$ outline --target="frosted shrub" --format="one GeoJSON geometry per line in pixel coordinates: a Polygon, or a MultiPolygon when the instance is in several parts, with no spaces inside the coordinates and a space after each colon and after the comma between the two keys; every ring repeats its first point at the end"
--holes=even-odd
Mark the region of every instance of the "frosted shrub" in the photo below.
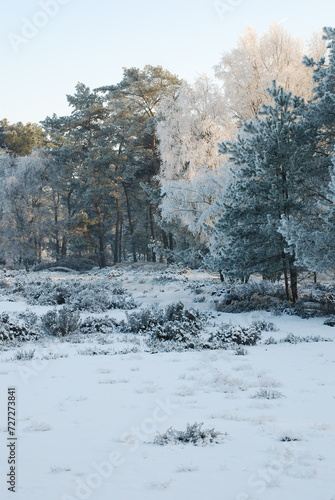
{"type": "Polygon", "coordinates": [[[283,286],[269,281],[264,280],[259,282],[250,282],[247,284],[234,284],[229,287],[226,287],[224,291],[220,290],[216,294],[220,296],[220,301],[217,306],[218,311],[231,312],[240,312],[258,310],[265,310],[270,311],[279,307],[283,303],[287,303],[284,288],[283,286]]]}
{"type": "Polygon", "coordinates": [[[214,430],[215,429],[201,429],[203,423],[194,423],[193,425],[187,424],[186,431],[179,431],[172,428],[172,427],[167,430],[164,434],[160,434],[154,439],[154,443],[159,445],[174,444],[181,444],[190,443],[194,445],[203,445],[213,443],[219,443],[222,433],[214,430]]]}
{"type": "Polygon", "coordinates": [[[70,270],[74,270],[80,272],[85,272],[94,268],[96,264],[92,259],[70,257],[68,258],[64,258],[59,260],[55,262],[43,263],[36,265],[33,269],[33,271],[51,270],[54,268],[59,269],[57,268],[62,268],[70,270]]]}
{"type": "Polygon", "coordinates": [[[257,331],[262,332],[264,331],[269,332],[274,332],[278,331],[278,329],[275,325],[275,324],[271,322],[267,322],[264,320],[258,320],[260,321],[256,321],[252,322],[251,326],[255,328],[257,331]]]}
{"type": "MultiPolygon", "coordinates": [[[[127,314],[127,323],[123,324],[123,328],[127,331],[135,333],[144,332],[163,331],[166,327],[168,331],[172,328],[171,323],[177,324],[181,323],[185,326],[187,323],[191,329],[202,329],[204,318],[202,314],[192,309],[186,309],[183,303],[179,302],[170,304],[165,310],[160,309],[156,306],[143,309],[138,312],[127,314]]],[[[174,336],[166,334],[170,337],[174,336]]]]}
{"type": "Polygon", "coordinates": [[[269,400],[283,398],[284,396],[282,393],[276,390],[264,388],[262,388],[256,393],[251,397],[254,398],[267,399],[269,400]]]}
{"type": "Polygon", "coordinates": [[[127,318],[127,322],[122,322],[122,329],[129,332],[136,333],[148,332],[158,325],[163,324],[164,318],[164,311],[160,309],[156,306],[145,308],[137,312],[130,313],[126,313],[127,318]]]}
{"type": "Polygon", "coordinates": [[[37,327],[38,322],[39,318],[37,314],[29,310],[26,310],[26,311],[19,314],[19,318],[23,320],[24,325],[29,329],[33,329],[37,327]]]}
{"type": "Polygon", "coordinates": [[[126,293],[122,287],[115,287],[112,282],[103,279],[70,281],[62,280],[61,282],[48,279],[31,283],[25,289],[24,294],[27,298],[30,304],[43,305],[69,305],[75,309],[96,312],[103,312],[110,309],[132,309],[138,307],[132,296],[126,293]]]}
{"type": "Polygon", "coordinates": [[[329,317],[331,318],[327,318],[324,322],[324,325],[332,327],[335,327],[335,317],[329,317]]]}
{"type": "Polygon", "coordinates": [[[80,323],[80,316],[79,311],[73,311],[66,307],[64,307],[58,311],[56,309],[51,311],[50,311],[41,317],[41,324],[42,328],[47,335],[60,336],[64,336],[69,335],[73,333],[79,329],[80,323]]]}
{"type": "Polygon", "coordinates": [[[177,343],[182,343],[188,346],[188,348],[194,349],[197,344],[197,338],[200,332],[199,327],[195,324],[189,323],[186,321],[167,321],[162,325],[158,325],[152,328],[150,333],[150,337],[149,342],[154,341],[162,341],[164,342],[169,341],[177,343]]]}
{"type": "Polygon", "coordinates": [[[107,316],[103,318],[89,317],[82,321],[80,325],[80,332],[86,334],[99,333],[103,333],[105,334],[114,332],[115,321],[107,316]]]}
{"type": "Polygon", "coordinates": [[[249,354],[249,351],[241,346],[237,346],[239,347],[236,347],[234,351],[236,355],[241,356],[245,356],[249,354]]]}
{"type": "Polygon", "coordinates": [[[21,325],[18,323],[10,319],[8,313],[0,313],[0,341],[8,342],[9,341],[27,341],[36,340],[40,337],[39,333],[36,328],[31,328],[25,325],[21,325]]]}
{"type": "Polygon", "coordinates": [[[35,349],[32,350],[26,351],[18,351],[14,357],[13,359],[16,360],[25,361],[34,359],[35,349]]]}
{"type": "Polygon", "coordinates": [[[203,320],[203,316],[197,311],[193,309],[187,310],[182,302],[177,303],[173,303],[168,306],[165,311],[164,320],[167,321],[172,321],[187,322],[191,323],[199,328],[202,326],[203,320]]]}
{"type": "Polygon", "coordinates": [[[292,333],[289,333],[286,337],[280,340],[281,343],[287,343],[296,344],[300,343],[321,342],[331,342],[334,340],[330,338],[325,338],[318,335],[307,336],[303,337],[297,336],[292,333]]]}
{"type": "Polygon", "coordinates": [[[237,325],[227,324],[223,324],[217,332],[213,333],[209,339],[209,347],[214,348],[226,348],[232,345],[246,345],[250,346],[255,345],[261,339],[261,334],[259,330],[253,326],[248,327],[244,327],[237,325]]]}
{"type": "Polygon", "coordinates": [[[179,350],[181,349],[194,349],[199,347],[200,343],[198,339],[200,333],[205,323],[205,319],[204,315],[192,309],[186,309],[183,303],[179,302],[170,304],[165,310],[159,309],[156,306],[144,309],[138,312],[127,314],[127,323],[124,322],[122,326],[123,331],[138,333],[148,333],[147,344],[153,351],[179,350]]]}

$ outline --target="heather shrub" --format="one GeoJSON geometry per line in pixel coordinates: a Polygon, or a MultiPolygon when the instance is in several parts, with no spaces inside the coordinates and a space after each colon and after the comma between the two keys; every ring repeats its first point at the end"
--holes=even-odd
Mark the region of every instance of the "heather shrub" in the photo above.
{"type": "Polygon", "coordinates": [[[26,341],[37,340],[40,336],[40,335],[36,328],[26,325],[22,325],[15,321],[11,320],[7,313],[0,313],[0,341],[6,342],[11,341],[26,341]]]}
{"type": "Polygon", "coordinates": [[[172,341],[178,343],[188,344],[191,349],[195,347],[194,341],[199,335],[204,325],[205,321],[204,315],[193,309],[186,309],[183,303],[179,302],[168,305],[165,310],[160,309],[156,306],[132,313],[127,315],[127,322],[122,325],[123,330],[135,333],[149,333],[148,343],[152,342],[159,341],[172,341]]]}
{"type": "Polygon", "coordinates": [[[103,334],[113,333],[115,325],[115,321],[107,316],[103,317],[104,318],[89,317],[82,321],[79,328],[81,333],[87,334],[98,333],[105,333],[103,334]]]}
{"type": "Polygon", "coordinates": [[[132,296],[128,294],[122,287],[116,287],[113,283],[103,279],[85,280],[57,280],[45,279],[43,280],[38,280],[29,284],[25,287],[24,294],[30,304],[35,305],[66,305],[70,306],[74,309],[96,312],[103,312],[110,309],[132,309],[138,307],[132,296]]]}
{"type": "Polygon", "coordinates": [[[276,390],[266,388],[262,388],[252,396],[252,398],[261,399],[267,399],[269,400],[283,398],[284,396],[282,393],[276,390]]]}
{"type": "Polygon", "coordinates": [[[216,349],[229,347],[231,345],[236,345],[251,346],[255,345],[260,340],[261,336],[261,331],[254,326],[246,327],[237,325],[227,324],[223,324],[220,329],[211,335],[208,341],[210,347],[216,349]]]}
{"type": "Polygon", "coordinates": [[[75,332],[79,329],[80,325],[80,315],[79,311],[74,311],[66,307],[61,308],[63,309],[58,310],[54,309],[55,310],[50,311],[41,317],[41,326],[43,331],[49,335],[56,336],[66,336],[71,334],[75,332]]]}
{"type": "Polygon", "coordinates": [[[214,443],[219,443],[222,433],[214,430],[215,429],[202,429],[203,423],[194,423],[193,425],[187,424],[186,431],[180,431],[176,430],[171,427],[163,434],[158,434],[154,440],[154,444],[162,445],[171,444],[185,444],[189,443],[195,445],[204,445],[214,443]]]}
{"type": "Polygon", "coordinates": [[[63,268],[73,270],[80,272],[84,272],[89,271],[95,267],[96,263],[90,259],[83,258],[67,257],[69,258],[64,258],[54,262],[48,262],[39,264],[33,267],[33,271],[51,270],[54,268],[63,268]]]}

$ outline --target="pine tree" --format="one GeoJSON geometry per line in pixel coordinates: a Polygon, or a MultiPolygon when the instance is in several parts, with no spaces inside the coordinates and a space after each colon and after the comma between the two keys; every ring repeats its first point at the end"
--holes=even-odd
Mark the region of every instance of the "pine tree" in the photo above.
{"type": "Polygon", "coordinates": [[[334,267],[333,251],[334,247],[333,237],[334,219],[334,182],[335,176],[334,158],[335,136],[335,28],[324,28],[324,37],[328,42],[328,55],[317,63],[313,59],[305,58],[305,63],[314,68],[314,79],[315,85],[313,97],[305,109],[305,127],[308,132],[310,144],[313,144],[313,150],[310,156],[310,168],[305,170],[305,200],[309,207],[308,217],[283,217],[280,230],[282,234],[290,243],[295,252],[298,262],[306,267],[311,271],[328,271],[334,267]]]}
{"type": "MultiPolygon", "coordinates": [[[[147,232],[147,243],[157,240],[161,230],[157,225],[155,219],[158,214],[157,205],[150,195],[155,189],[157,184],[154,179],[160,168],[160,159],[157,146],[157,140],[155,127],[157,115],[157,108],[162,98],[169,95],[173,95],[181,83],[178,77],[165,70],[160,66],[147,65],[141,70],[137,68],[125,68],[123,78],[119,84],[100,87],[99,91],[104,92],[107,107],[113,108],[115,100],[122,102],[123,108],[131,113],[133,120],[131,129],[134,134],[128,134],[128,139],[122,147],[128,151],[127,156],[137,168],[136,176],[137,183],[142,182],[144,189],[141,194],[143,201],[143,208],[146,207],[147,217],[142,222],[142,234],[147,232]],[[129,156],[130,148],[132,151],[129,156]]],[[[130,212],[131,208],[129,204],[131,185],[128,180],[123,186],[127,206],[128,220],[131,220],[130,212]]],[[[148,259],[155,261],[156,257],[152,244],[147,254],[148,259]]],[[[134,225],[130,224],[132,240],[134,240],[136,230],[134,225]]]]}
{"type": "Polygon", "coordinates": [[[301,117],[304,107],[304,101],[288,93],[274,83],[269,93],[273,101],[272,105],[264,105],[261,114],[245,124],[235,143],[221,144],[221,151],[230,155],[230,159],[233,163],[234,179],[221,205],[222,212],[216,224],[213,248],[221,268],[226,274],[243,279],[254,273],[261,273],[265,278],[277,279],[284,274],[287,298],[293,302],[298,300],[297,281],[297,271],[294,252],[288,250],[288,242],[278,231],[281,218],[301,213],[304,209],[304,189],[303,185],[304,171],[308,166],[308,158],[309,154],[307,136],[301,117]]]}

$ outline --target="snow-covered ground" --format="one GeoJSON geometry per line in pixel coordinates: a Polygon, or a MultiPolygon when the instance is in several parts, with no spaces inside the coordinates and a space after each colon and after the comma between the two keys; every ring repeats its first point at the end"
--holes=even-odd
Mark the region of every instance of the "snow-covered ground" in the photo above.
{"type": "MultiPolygon", "coordinates": [[[[288,335],[334,337],[334,329],[323,324],[324,318],[306,319],[290,316],[274,316],[266,312],[230,314],[216,312],[211,293],[219,284],[216,277],[195,271],[169,272],[165,267],[144,265],[112,268],[82,276],[50,273],[51,280],[67,280],[103,278],[123,286],[143,307],[156,302],[161,308],[178,301],[208,313],[211,327],[229,322],[245,326],[262,319],[273,322],[278,331],[264,334],[259,345],[247,347],[247,354],[238,356],[234,350],[212,350],[151,353],[141,336],[116,331],[110,334],[75,335],[72,339],[47,337],[37,342],[27,342],[18,346],[1,344],[0,357],[0,499],[14,498],[6,482],[8,470],[7,389],[15,385],[17,394],[16,491],[14,497],[19,500],[157,500],[161,499],[178,500],[335,500],[335,342],[325,342],[265,344],[264,340],[271,335],[278,341],[288,335]],[[155,437],[172,427],[180,431],[195,423],[203,423],[203,429],[214,429],[222,433],[217,442],[197,446],[190,443],[159,445],[154,443],[155,437]],[[20,353],[33,351],[32,360],[19,360],[20,353]],[[196,284],[204,284],[203,291],[194,293],[196,284]]],[[[53,308],[49,306],[29,305],[19,294],[15,299],[2,295],[0,309],[14,315],[28,309],[40,315],[53,308]]],[[[109,310],[107,314],[118,321],[126,318],[125,310],[109,310]]],[[[42,279],[48,275],[44,272],[38,275],[42,279]]]]}

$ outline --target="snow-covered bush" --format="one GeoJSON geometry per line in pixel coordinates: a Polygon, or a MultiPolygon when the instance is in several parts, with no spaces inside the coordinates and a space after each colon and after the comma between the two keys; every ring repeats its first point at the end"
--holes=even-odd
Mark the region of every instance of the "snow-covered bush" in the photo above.
{"type": "Polygon", "coordinates": [[[55,262],[42,263],[37,265],[33,268],[33,271],[51,270],[54,268],[65,268],[76,271],[80,272],[84,272],[89,271],[94,268],[96,264],[93,260],[84,258],[78,258],[71,257],[65,258],[59,260],[55,262]]]}
{"type": "Polygon", "coordinates": [[[80,325],[80,315],[79,311],[74,311],[66,307],[64,307],[58,311],[55,309],[47,313],[41,317],[41,322],[42,330],[49,335],[58,336],[64,336],[69,335],[73,333],[79,329],[80,325]]]}
{"type": "Polygon", "coordinates": [[[143,332],[147,332],[149,335],[148,343],[151,348],[159,346],[153,346],[152,342],[159,341],[171,341],[186,344],[191,348],[195,348],[195,342],[201,331],[204,325],[205,320],[204,315],[193,309],[186,309],[183,303],[179,302],[170,304],[165,310],[159,309],[156,307],[147,308],[137,312],[127,315],[127,323],[123,325],[124,331],[128,331],[136,333],[143,332]]]}
{"type": "Polygon", "coordinates": [[[241,346],[237,346],[234,350],[235,354],[239,356],[245,356],[249,354],[249,351],[243,347],[241,346]]]}
{"type": "Polygon", "coordinates": [[[269,400],[283,398],[284,396],[282,393],[276,390],[266,388],[262,388],[252,396],[252,398],[269,399],[269,400]]]}
{"type": "Polygon", "coordinates": [[[280,437],[280,441],[283,442],[297,442],[302,441],[302,438],[300,436],[296,435],[289,435],[287,432],[280,437]]]}
{"type": "Polygon", "coordinates": [[[21,325],[17,322],[12,321],[7,313],[0,313],[0,341],[11,341],[15,340],[22,341],[26,341],[37,340],[40,336],[39,331],[38,333],[37,329],[27,327],[26,325],[21,325]]]}
{"type": "Polygon", "coordinates": [[[34,358],[35,353],[35,349],[31,349],[33,350],[25,351],[18,351],[14,357],[13,359],[16,360],[24,361],[31,360],[34,358]]]}
{"type": "Polygon", "coordinates": [[[98,333],[103,333],[105,334],[114,332],[115,321],[107,316],[106,316],[102,318],[93,317],[89,317],[82,321],[80,325],[80,332],[85,334],[98,333]]]}
{"type": "Polygon", "coordinates": [[[155,325],[150,332],[150,340],[168,341],[172,341],[180,343],[184,343],[188,344],[190,348],[195,348],[195,338],[199,336],[200,331],[199,326],[195,323],[184,321],[167,321],[162,325],[155,325]]]}
{"type": "Polygon", "coordinates": [[[164,310],[160,309],[155,305],[139,310],[141,311],[130,313],[126,313],[127,321],[122,323],[121,327],[123,331],[135,333],[142,333],[150,331],[154,327],[158,325],[163,323],[164,319],[164,310]]]}
{"type": "Polygon", "coordinates": [[[227,324],[223,324],[220,329],[211,335],[208,342],[210,348],[217,349],[230,347],[228,346],[233,345],[247,345],[251,346],[256,344],[261,338],[261,331],[254,326],[246,327],[241,326],[237,325],[227,324]]]}
{"type": "Polygon", "coordinates": [[[193,425],[187,424],[186,431],[180,431],[176,430],[171,427],[163,434],[159,434],[154,438],[154,443],[160,445],[186,443],[190,443],[196,445],[204,445],[212,443],[217,443],[221,442],[222,433],[213,429],[202,429],[203,423],[194,423],[193,425]]]}
{"type": "MultiPolygon", "coordinates": [[[[204,323],[204,315],[193,309],[186,309],[182,302],[169,304],[165,310],[159,309],[156,305],[130,314],[127,313],[127,322],[122,325],[124,330],[135,333],[146,332],[151,332],[158,328],[158,331],[162,331],[160,327],[164,328],[168,323],[186,323],[190,325],[190,328],[197,329],[201,329],[204,323]]],[[[171,330],[171,325],[169,324],[166,329],[171,330]]]]}
{"type": "Polygon", "coordinates": [[[29,329],[36,329],[38,326],[39,318],[37,314],[27,309],[26,311],[19,314],[18,316],[23,322],[24,326],[28,328],[29,329]]]}
{"type": "Polygon", "coordinates": [[[271,322],[267,322],[264,320],[260,320],[252,322],[251,326],[255,328],[257,331],[262,332],[264,331],[269,332],[274,332],[278,331],[278,329],[275,324],[271,322]]]}
{"type": "Polygon", "coordinates": [[[325,320],[323,324],[327,326],[334,327],[335,327],[335,317],[330,317],[325,320]]]}
{"type": "Polygon", "coordinates": [[[305,343],[318,342],[331,342],[334,340],[330,338],[325,338],[318,335],[307,336],[303,337],[294,335],[293,333],[289,333],[286,337],[280,340],[281,343],[288,343],[295,344],[302,343],[307,342],[305,343]]]}
{"type": "Polygon", "coordinates": [[[114,350],[102,349],[98,347],[92,347],[94,348],[88,347],[87,347],[83,349],[78,349],[77,351],[79,355],[93,356],[100,355],[115,355],[116,353],[114,350]]]}
{"type": "Polygon", "coordinates": [[[264,342],[265,345],[274,345],[278,344],[278,342],[275,338],[271,336],[272,337],[268,337],[264,342]]]}
{"type": "Polygon", "coordinates": [[[65,304],[70,306],[75,309],[96,312],[103,312],[110,309],[134,309],[137,305],[132,296],[126,293],[123,288],[103,279],[87,280],[57,280],[46,279],[42,280],[38,280],[25,286],[24,294],[30,304],[37,305],[60,305],[65,304]]]}
{"type": "Polygon", "coordinates": [[[217,306],[217,310],[224,312],[246,312],[256,310],[262,310],[271,311],[279,307],[283,302],[286,306],[287,304],[284,287],[280,285],[265,280],[258,282],[251,282],[247,284],[236,284],[226,288],[223,293],[219,290],[220,300],[217,306]]]}
{"type": "Polygon", "coordinates": [[[6,280],[2,279],[0,279],[0,289],[5,289],[9,288],[9,284],[6,280]]]}

